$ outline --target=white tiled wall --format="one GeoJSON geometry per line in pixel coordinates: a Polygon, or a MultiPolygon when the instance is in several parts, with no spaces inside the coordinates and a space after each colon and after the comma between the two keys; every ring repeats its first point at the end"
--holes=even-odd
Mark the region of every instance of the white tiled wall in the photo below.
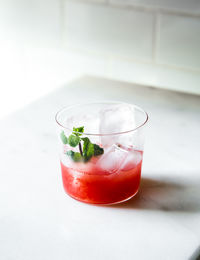
{"type": "Polygon", "coordinates": [[[169,15],[162,14],[160,17],[160,26],[158,48],[158,62],[168,64],[176,65],[182,67],[200,70],[200,18],[194,17],[190,17],[169,15]]]}
{"type": "Polygon", "coordinates": [[[0,0],[0,90],[0,118],[3,111],[10,112],[15,108],[20,107],[76,77],[84,73],[125,81],[159,87],[200,94],[200,0],[28,0],[0,0]]]}
{"type": "Polygon", "coordinates": [[[100,5],[94,5],[88,2],[87,4],[74,2],[67,2],[65,6],[65,13],[66,17],[65,22],[65,29],[66,43],[74,48],[82,49],[88,51],[92,51],[100,53],[108,54],[112,53],[113,55],[126,57],[129,58],[135,58],[147,61],[152,61],[152,42],[153,20],[153,15],[150,13],[134,10],[127,10],[114,7],[100,5]],[[74,19],[74,14],[76,14],[77,19],[74,19]]]}
{"type": "Polygon", "coordinates": [[[181,12],[191,13],[200,14],[200,1],[198,0],[109,0],[110,3],[116,4],[124,6],[142,6],[150,8],[154,8],[166,10],[181,12]]]}
{"type": "MultiPolygon", "coordinates": [[[[127,81],[151,85],[159,87],[200,94],[200,1],[194,0],[171,0],[167,1],[161,0],[62,0],[64,9],[63,16],[63,43],[67,51],[71,52],[72,50],[78,55],[86,55],[98,60],[101,55],[101,65],[102,59],[106,67],[105,73],[102,73],[103,76],[127,81]]],[[[91,71],[91,68],[86,65],[85,72],[91,71]]],[[[100,66],[99,71],[104,72],[100,66]]]]}

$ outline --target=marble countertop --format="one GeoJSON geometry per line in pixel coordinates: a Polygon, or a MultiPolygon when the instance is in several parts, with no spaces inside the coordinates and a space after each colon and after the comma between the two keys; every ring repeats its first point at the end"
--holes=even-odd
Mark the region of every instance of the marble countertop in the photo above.
{"type": "Polygon", "coordinates": [[[53,260],[68,259],[72,260],[133,259],[168,259],[173,260],[196,259],[200,252],[200,96],[189,95],[130,84],[89,77],[83,77],[61,88],[23,109],[0,121],[0,159],[0,259],[28,260],[43,259],[53,260]],[[54,120],[55,113],[64,106],[85,101],[95,101],[104,99],[119,100],[139,105],[148,111],[150,117],[146,140],[140,192],[131,200],[125,203],[114,206],[92,206],[75,201],[66,195],[63,190],[57,148],[56,126],[54,120]]]}

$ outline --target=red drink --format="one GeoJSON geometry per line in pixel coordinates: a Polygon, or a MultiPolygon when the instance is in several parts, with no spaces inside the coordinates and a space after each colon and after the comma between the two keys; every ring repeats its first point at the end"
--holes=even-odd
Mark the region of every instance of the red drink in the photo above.
{"type": "Polygon", "coordinates": [[[131,198],[138,192],[141,176],[141,172],[144,144],[144,130],[148,117],[147,113],[135,105],[111,101],[105,102],[82,104],[64,108],[56,114],[56,121],[58,125],[58,131],[60,147],[60,156],[63,185],[66,193],[75,199],[86,203],[97,204],[111,204],[123,202],[131,198]]]}
{"type": "Polygon", "coordinates": [[[110,204],[120,202],[126,200],[130,198],[136,194],[139,188],[141,174],[142,158],[142,152],[136,151],[132,151],[130,156],[125,158],[119,162],[118,160],[112,163],[111,167],[108,170],[100,168],[101,164],[97,163],[102,159],[93,158],[90,162],[86,163],[71,163],[67,166],[61,162],[61,166],[64,189],[70,196],[76,199],[87,203],[100,204],[110,204]],[[135,154],[137,158],[135,160],[135,154]]]}

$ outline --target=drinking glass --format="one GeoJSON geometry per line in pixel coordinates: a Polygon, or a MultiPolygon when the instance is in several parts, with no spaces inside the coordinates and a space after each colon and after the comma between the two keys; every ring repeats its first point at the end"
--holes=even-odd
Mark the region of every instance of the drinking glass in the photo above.
{"type": "Polygon", "coordinates": [[[59,145],[60,162],[64,189],[68,195],[77,200],[92,204],[113,204],[125,201],[133,197],[138,192],[140,183],[144,146],[144,134],[149,115],[142,109],[136,105],[119,102],[108,101],[104,102],[82,104],[66,107],[60,110],[56,115],[59,145]]]}

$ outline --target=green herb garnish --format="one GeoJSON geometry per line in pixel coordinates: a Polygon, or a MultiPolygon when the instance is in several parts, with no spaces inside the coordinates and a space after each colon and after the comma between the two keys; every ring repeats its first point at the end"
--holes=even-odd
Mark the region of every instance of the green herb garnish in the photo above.
{"type": "Polygon", "coordinates": [[[81,136],[84,131],[84,126],[80,127],[77,128],[73,127],[73,131],[74,133],[73,134],[77,136],[81,136]],[[77,132],[77,133],[76,134],[76,132],[77,132]]]}
{"type": "Polygon", "coordinates": [[[80,137],[79,136],[71,135],[68,137],[68,142],[70,146],[75,147],[79,144],[80,140],[80,137]]]}
{"type": "Polygon", "coordinates": [[[66,154],[72,158],[75,162],[78,162],[82,160],[82,157],[80,153],[72,151],[73,150],[71,150],[66,153],[66,154]]]}
{"type": "Polygon", "coordinates": [[[81,127],[73,127],[73,131],[71,135],[67,138],[64,133],[64,131],[62,132],[60,136],[63,143],[66,144],[68,143],[71,147],[77,147],[75,146],[79,145],[79,152],[75,152],[71,150],[66,153],[66,155],[70,156],[73,161],[78,162],[82,161],[87,162],[93,157],[91,156],[98,156],[103,154],[104,153],[104,149],[99,146],[99,145],[91,143],[90,139],[87,137],[82,137],[84,138],[79,137],[84,133],[84,128],[83,126],[81,127]],[[82,146],[81,142],[83,142],[83,148],[82,150],[82,146]]]}
{"type": "Polygon", "coordinates": [[[94,154],[94,144],[91,143],[88,137],[82,138],[83,142],[84,140],[83,149],[83,158],[85,162],[89,161],[90,159],[94,154]]]}
{"type": "Polygon", "coordinates": [[[94,145],[94,156],[97,156],[103,154],[104,152],[103,147],[102,149],[99,145],[95,144],[94,145]]]}
{"type": "Polygon", "coordinates": [[[61,141],[62,139],[63,144],[67,144],[68,142],[68,140],[64,133],[64,131],[62,131],[60,135],[61,141]]]}

